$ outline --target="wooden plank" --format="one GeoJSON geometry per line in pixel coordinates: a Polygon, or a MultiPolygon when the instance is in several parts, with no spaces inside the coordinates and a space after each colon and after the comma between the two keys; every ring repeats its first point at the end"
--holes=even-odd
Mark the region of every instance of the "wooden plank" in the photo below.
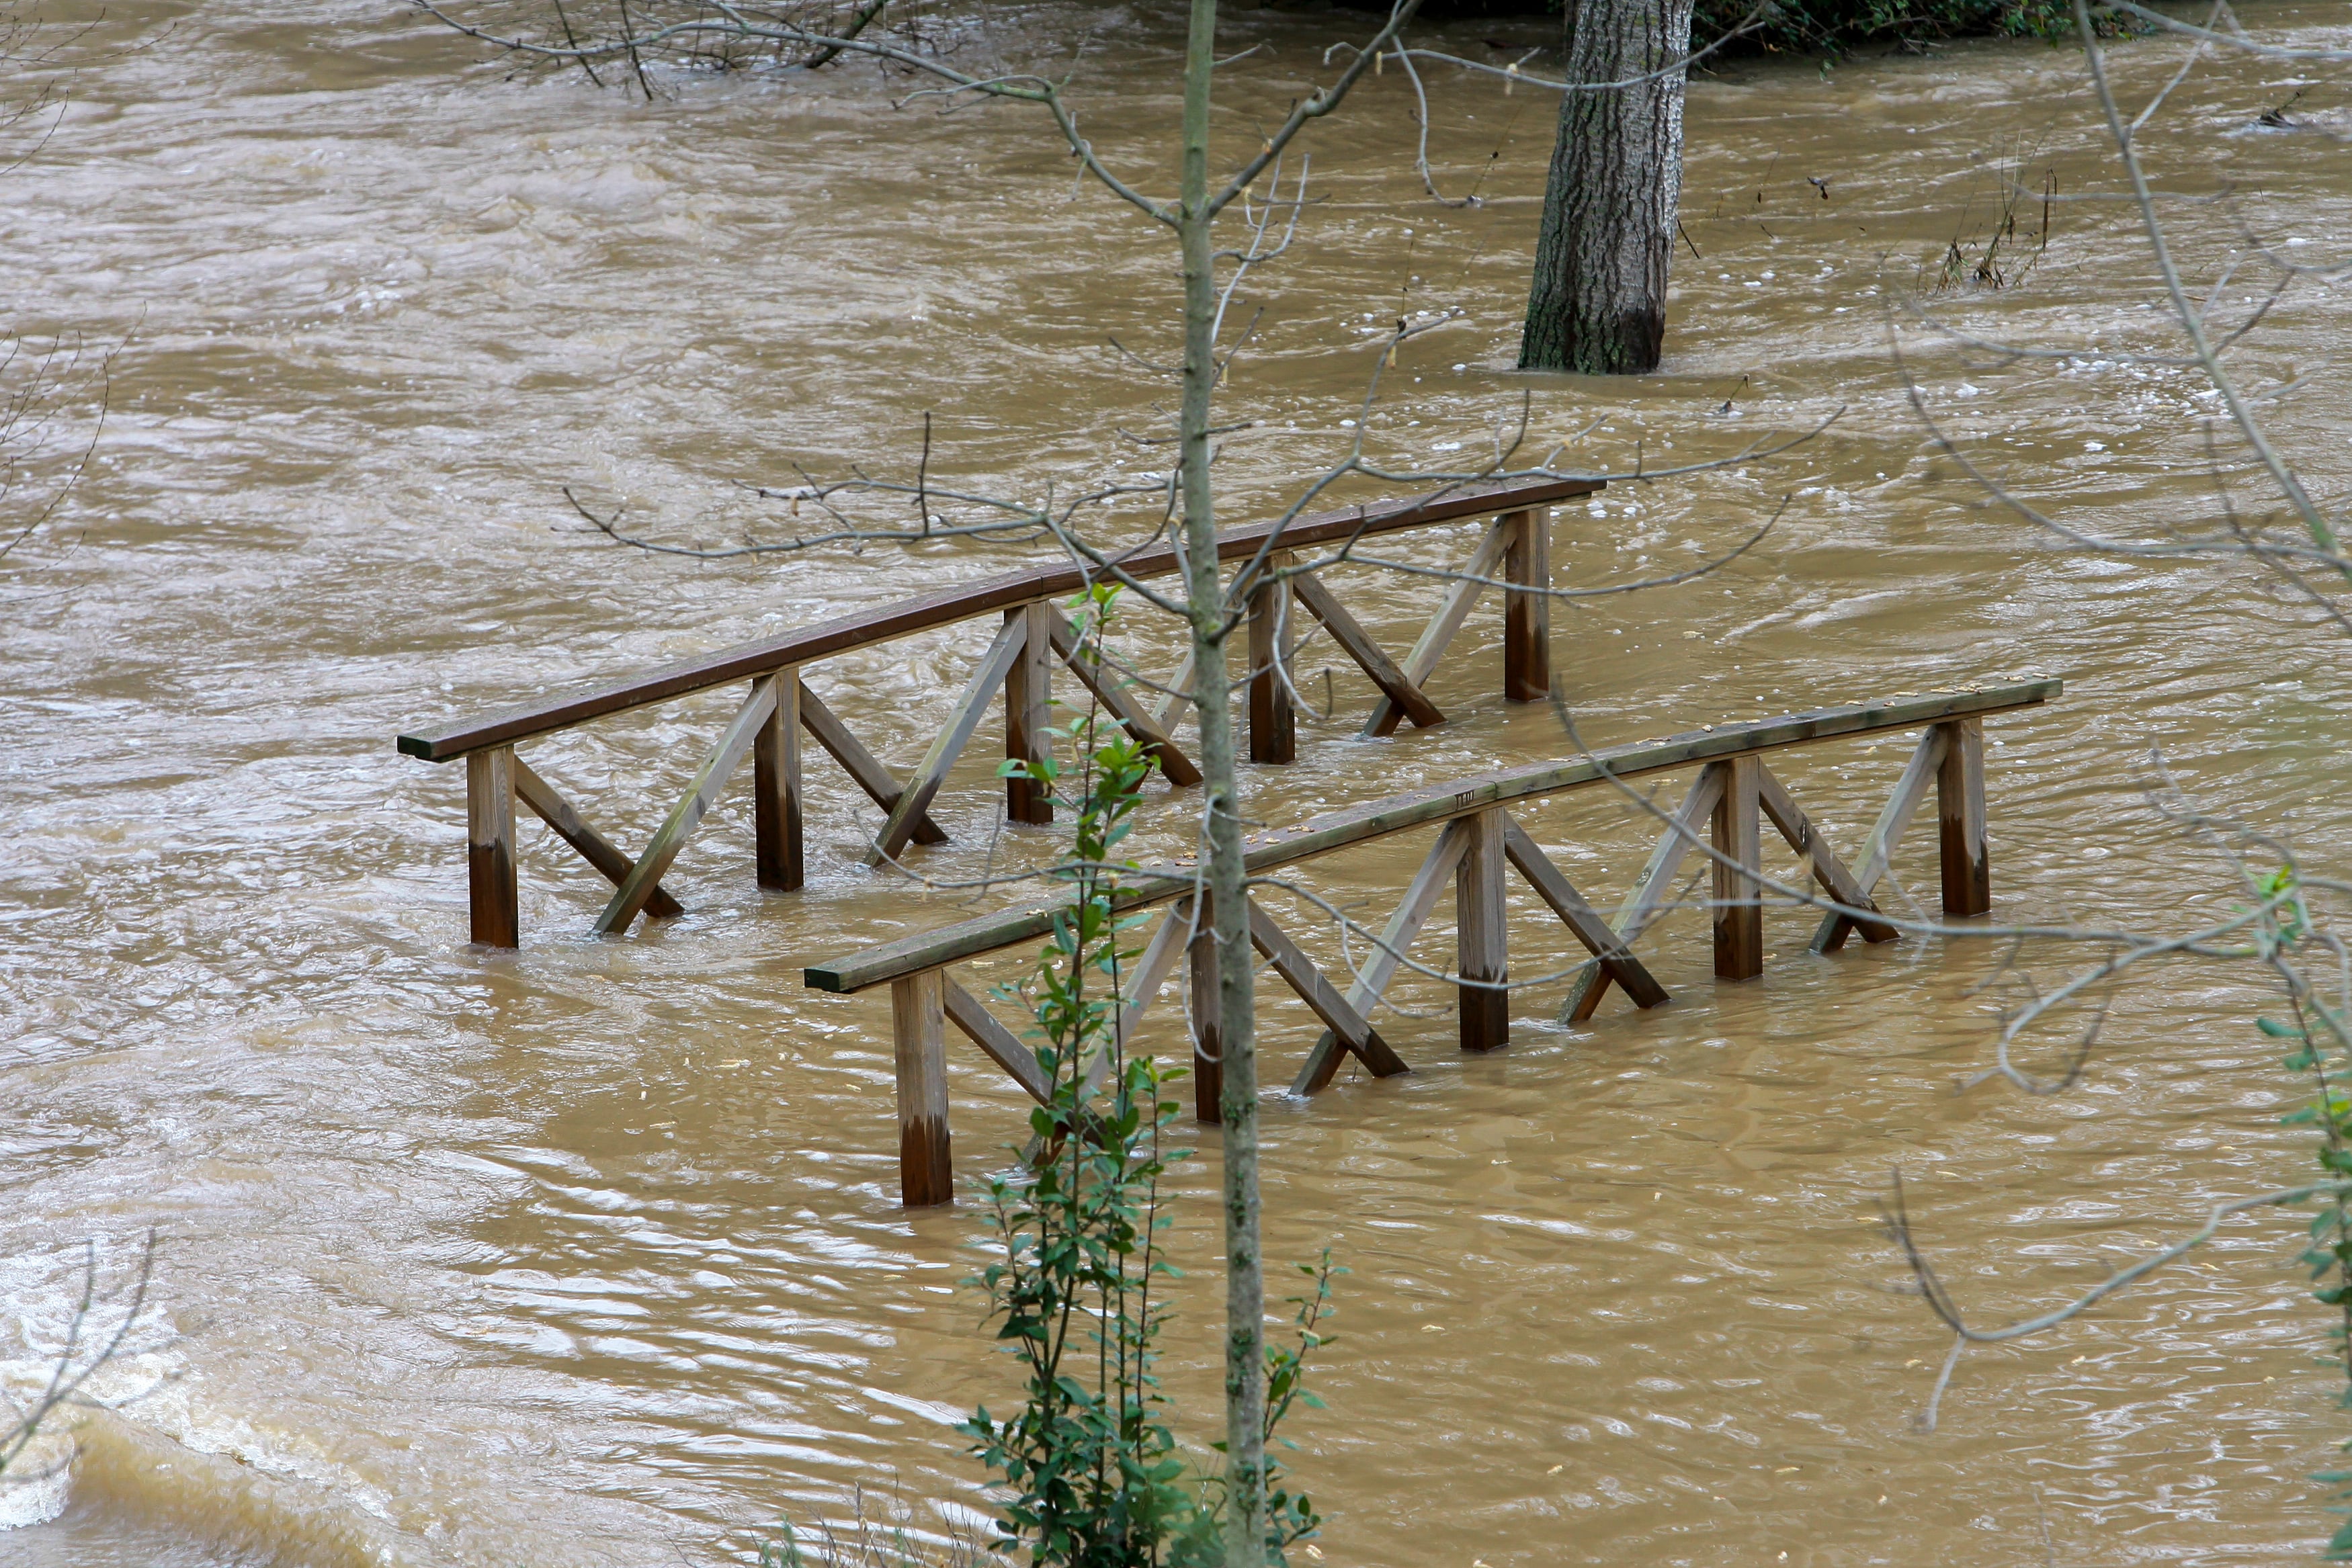
{"type": "Polygon", "coordinates": [[[730,722],[696,775],[684,798],[674,808],[625,877],[593,927],[596,936],[624,935],[647,904],[653,891],[753,743],[776,704],[781,676],[769,676],[757,683],[751,696],[730,722]]]}
{"type": "Polygon", "coordinates": [[[1717,857],[1712,861],[1712,919],[1716,975],[1721,979],[1742,980],[1759,977],[1763,967],[1761,888],[1752,873],[1760,869],[1759,788],[1760,759],[1745,755],[1725,763],[1724,787],[1711,817],[1711,841],[1717,857]]]}
{"type": "MultiPolygon", "coordinates": [[[[1850,907],[1874,909],[1877,907],[1772,771],[1764,767],[1759,773],[1759,800],[1765,812],[1791,848],[1806,861],[1818,885],[1832,899],[1850,907]]],[[[1899,935],[1895,927],[1879,921],[1864,920],[1857,925],[1868,942],[1894,941],[1899,935]]]]}
{"type": "Polygon", "coordinates": [[[1341,1040],[1381,1077],[1410,1071],[1375,1030],[1253,900],[1249,911],[1249,927],[1253,946],[1268,959],[1277,973],[1341,1040]]]}
{"type": "Polygon", "coordinates": [[[900,1128],[900,1186],[904,1207],[922,1207],[953,1202],[953,1183],[944,1044],[945,976],[935,968],[892,981],[892,994],[897,1105],[900,1128]]]}
{"type": "Polygon", "coordinates": [[[1164,733],[1171,733],[1192,706],[1191,688],[1194,665],[1194,655],[1188,648],[1174,672],[1159,684],[1165,688],[1152,712],[1152,717],[1164,733]]]}
{"type": "Polygon", "coordinates": [[[1195,1121],[1207,1124],[1222,1124],[1222,1069],[1223,1048],[1218,969],[1218,946],[1212,922],[1205,917],[1195,923],[1187,948],[1195,1121]]]}
{"type": "Polygon", "coordinates": [[[1461,1050],[1486,1053],[1508,1044],[1510,995],[1503,988],[1507,982],[1507,924],[1505,880],[1507,813],[1494,806],[1465,820],[1469,829],[1465,853],[1454,878],[1457,915],[1457,1003],[1461,1050]]]}
{"type": "MultiPolygon", "coordinates": [[[[798,686],[803,726],[886,813],[895,810],[904,791],[894,774],[862,745],[816,694],[804,685],[798,686]]],[[[948,841],[948,835],[925,813],[919,819],[912,838],[916,844],[933,845],[948,841]]]]}
{"type": "MultiPolygon", "coordinates": [[[[1954,716],[1982,716],[2035,706],[2060,694],[2061,683],[2046,680],[1984,690],[1885,700],[1742,723],[1599,750],[1571,761],[1545,763],[1411,791],[1253,836],[1245,848],[1245,864],[1252,874],[1308,860],[1412,827],[1469,815],[1479,810],[1684,767],[1845,736],[1913,727],[1954,716]]],[[[810,966],[804,981],[814,988],[851,993],[903,974],[1037,938],[1051,927],[1052,906],[1024,904],[810,966]]],[[[1181,896],[1194,885],[1194,869],[1180,865],[1132,873],[1117,898],[1121,909],[1138,908],[1181,896]]],[[[1638,937],[1622,915],[1613,925],[1629,944],[1638,937]]]]}
{"type": "MultiPolygon", "coordinates": [[[[513,761],[515,793],[536,816],[616,887],[625,878],[634,860],[597,832],[558,791],[518,756],[513,761]]],[[[658,883],[645,905],[647,915],[667,918],[683,914],[683,908],[658,883]]]]}
{"type": "Polygon", "coordinates": [[[1669,1000],[1668,993],[1520,825],[1507,819],[1505,850],[1511,862],[1570,930],[1641,1009],[1652,1008],[1669,1000]]]}
{"type": "Polygon", "coordinates": [[[1947,745],[1937,773],[1940,879],[1943,912],[1951,917],[1987,915],[1991,907],[1984,779],[1983,737],[1980,719],[1964,719],[1937,727],[1946,732],[1947,745]]]}
{"type": "Polygon", "coordinates": [[[511,748],[500,747],[467,757],[469,940],[476,945],[496,949],[519,947],[519,892],[517,881],[513,772],[515,760],[511,748]]]}
{"type": "Polygon", "coordinates": [[[977,728],[990,703],[1025,645],[1026,621],[1007,621],[975,667],[946,725],[932,744],[866,856],[866,864],[876,867],[902,852],[908,843],[917,814],[927,812],[950,770],[977,728]]]}
{"type": "Polygon", "coordinates": [[[1507,514],[1502,520],[1509,534],[1504,559],[1504,578],[1516,587],[1506,591],[1505,696],[1511,702],[1548,701],[1552,688],[1549,636],[1551,617],[1549,544],[1550,515],[1549,508],[1529,508],[1507,514]]]}
{"type": "MultiPolygon", "coordinates": [[[[915,634],[1036,600],[1065,599],[1104,573],[1088,562],[1024,570],[721,649],[543,700],[398,736],[401,753],[435,761],[572,727],[603,716],[915,634]]],[[[1557,479],[1468,487],[1424,501],[1386,501],[1237,528],[1218,536],[1221,561],[1254,556],[1278,529],[1283,547],[1301,549],[1575,498],[1603,488],[1600,481],[1557,479]]],[[[1139,547],[1114,559],[1121,570],[1137,578],[1160,577],[1180,570],[1180,551],[1171,543],[1139,547]]]]}
{"type": "MultiPolygon", "coordinates": [[[[1349,1005],[1367,1018],[1402,964],[1413,940],[1434,910],[1444,889],[1455,874],[1468,846],[1470,832],[1466,819],[1446,823],[1408,887],[1346,995],[1349,1005]]],[[[1307,1096],[1328,1087],[1349,1049],[1336,1033],[1327,1029],[1315,1043],[1291,1089],[1293,1095],[1307,1096]]]]}
{"type": "Polygon", "coordinates": [[[1292,592],[1327,629],[1386,698],[1417,727],[1423,727],[1444,722],[1444,715],[1378,645],[1316,574],[1308,572],[1292,579],[1292,592]]]}
{"type": "Polygon", "coordinates": [[[1009,1074],[1038,1104],[1050,1104],[1053,1088],[1037,1056],[991,1013],[982,1001],[941,971],[935,971],[941,977],[945,1018],[1009,1074]]]}
{"type": "Polygon", "coordinates": [[[774,707],[758,733],[753,748],[755,788],[755,857],[758,885],[775,891],[797,891],[804,883],[804,806],[800,749],[802,690],[796,668],[787,668],[775,675],[777,696],[774,707]]]}
{"type": "MultiPolygon", "coordinates": [[[[1672,816],[1612,925],[1620,939],[1630,946],[1658,915],[1671,893],[1682,862],[1710,819],[1723,791],[1725,765],[1717,762],[1704,768],[1672,816]]],[[[1592,1017],[1614,976],[1596,960],[1580,970],[1572,984],[1571,998],[1561,1013],[1563,1021],[1580,1021],[1592,1017]]]]}
{"type": "MultiPolygon", "coordinates": [[[[1886,872],[1894,851],[1929,786],[1938,777],[1948,733],[1939,725],[1930,727],[1921,738],[1864,844],[1861,860],[1854,872],[1855,885],[1866,894],[1874,895],[1875,887],[1886,872]]],[[[1853,922],[1833,911],[1823,914],[1809,944],[1812,952],[1824,953],[1840,950],[1853,928],[1853,922]]]]}
{"type": "MultiPolygon", "coordinates": [[[[1486,580],[1493,576],[1507,543],[1507,533],[1500,520],[1490,526],[1462,570],[1463,575],[1449,583],[1445,596],[1402,666],[1405,676],[1415,687],[1424,687],[1483,591],[1486,580]]],[[[1384,696],[1376,706],[1360,732],[1365,737],[1392,735],[1402,716],[1402,709],[1384,696]]]]}
{"type": "Polygon", "coordinates": [[[1271,573],[1294,562],[1288,552],[1275,552],[1265,563],[1270,577],[1249,594],[1247,614],[1248,756],[1253,763],[1290,764],[1297,757],[1296,716],[1287,674],[1287,628],[1291,593],[1286,580],[1272,580],[1271,573]]]}
{"type": "MultiPolygon", "coordinates": [[[[1049,626],[1057,614],[1049,603],[1038,601],[1003,612],[1006,626],[1020,625],[1024,641],[1006,674],[1004,751],[1007,759],[1039,764],[1051,758],[1049,701],[1052,651],[1049,626]]],[[[1034,825],[1049,824],[1053,821],[1052,789],[1045,780],[1005,779],[1008,821],[1034,825]]]]}
{"type": "Polygon", "coordinates": [[[1166,727],[1139,701],[1116,674],[1097,657],[1098,651],[1090,643],[1082,646],[1075,627],[1055,610],[1050,618],[1051,644],[1087,687],[1120,725],[1154,755],[1162,775],[1175,787],[1195,787],[1202,781],[1200,770],[1169,736],[1166,727]]]}

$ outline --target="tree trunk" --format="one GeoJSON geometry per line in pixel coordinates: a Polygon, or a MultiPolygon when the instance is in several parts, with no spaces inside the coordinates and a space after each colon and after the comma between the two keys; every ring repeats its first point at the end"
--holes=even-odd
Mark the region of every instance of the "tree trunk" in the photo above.
{"type": "MultiPolygon", "coordinates": [[[[1685,70],[1676,69],[1622,89],[1566,92],[1548,183],[1519,363],[1522,369],[1605,374],[1651,372],[1661,361],[1667,282],[1681,183],[1685,70]]],[[[1581,0],[1570,7],[1568,81],[1603,84],[1643,77],[1688,55],[1693,0],[1581,0]]]]}
{"type": "Polygon", "coordinates": [[[1228,1318],[1225,1362],[1227,1504],[1225,1568],[1264,1568],[1265,1557],[1264,1281],[1259,1232],[1258,1135],[1252,952],[1248,931],[1243,820],[1224,639],[1228,633],[1216,543],[1209,459],[1216,297],[1207,162],[1216,0],[1192,0],[1185,70],[1179,227],[1183,268],[1185,342],[1179,433],[1186,586],[1194,657],[1192,685],[1198,716],[1211,924],[1214,937],[1222,1054],[1223,1209],[1228,1318]]]}

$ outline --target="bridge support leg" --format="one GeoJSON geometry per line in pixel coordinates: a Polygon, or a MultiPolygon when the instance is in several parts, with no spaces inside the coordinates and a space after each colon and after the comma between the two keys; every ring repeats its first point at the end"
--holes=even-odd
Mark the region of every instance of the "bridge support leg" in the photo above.
{"type": "MultiPolygon", "coordinates": [[[[1286,652],[1283,645],[1293,593],[1286,582],[1272,582],[1256,589],[1249,600],[1247,649],[1249,666],[1249,753],[1252,762],[1286,764],[1296,759],[1296,724],[1286,672],[1282,666],[1286,652]]],[[[1269,570],[1291,564],[1286,553],[1269,558],[1269,570]]]]}
{"type": "Polygon", "coordinates": [[[1505,695],[1511,702],[1531,702],[1548,699],[1552,685],[1549,643],[1551,576],[1549,551],[1549,513],[1548,508],[1532,508],[1508,514],[1502,519],[1506,527],[1505,579],[1512,587],[1506,594],[1505,695]]]}
{"type": "Polygon", "coordinates": [[[1763,965],[1761,889],[1752,873],[1760,868],[1760,759],[1752,754],[1727,759],[1723,790],[1712,814],[1712,845],[1720,857],[1713,866],[1713,922],[1715,973],[1720,979],[1743,980],[1761,975],[1763,965]]]}
{"type": "Polygon", "coordinates": [[[1937,773],[1942,906],[1948,915],[1966,916],[1988,914],[1990,909],[1990,875],[1985,800],[1982,725],[1979,718],[1965,718],[1940,725],[1948,738],[1937,773]]]}
{"type": "Polygon", "coordinates": [[[791,892],[804,885],[803,783],[800,749],[801,689],[797,667],[776,674],[777,702],[754,740],[756,872],[760,887],[791,892]]]}
{"type": "Polygon", "coordinates": [[[902,1202],[908,1207],[953,1202],[945,1055],[945,977],[943,970],[933,969],[892,980],[892,990],[902,1202]]]}
{"type": "Polygon", "coordinates": [[[1502,808],[1489,808],[1468,819],[1469,834],[1466,851],[1455,874],[1457,915],[1457,966],[1461,1048],[1466,1051],[1487,1052],[1507,1044],[1509,1032],[1509,993],[1498,988],[1507,977],[1506,902],[1507,816],[1502,808]]]}
{"type": "MultiPolygon", "coordinates": [[[[1197,927],[1187,951],[1196,1121],[1210,1124],[1221,1124],[1223,1041],[1218,982],[1217,946],[1205,899],[1202,902],[1197,927]]],[[[1168,917],[1173,920],[1186,917],[1181,907],[1168,917]]]]}
{"type": "MultiPolygon", "coordinates": [[[[1035,764],[1050,758],[1050,671],[1054,655],[1051,644],[1052,605],[1041,601],[1005,611],[1006,622],[1023,622],[1026,642],[1010,668],[1004,687],[1006,758],[1035,764]]],[[[1041,780],[1007,779],[1007,819],[1021,823],[1045,824],[1052,822],[1051,788],[1041,780]]]]}
{"type": "Polygon", "coordinates": [[[519,945],[519,906],[515,854],[516,844],[514,758],[511,748],[501,747],[468,753],[467,758],[470,941],[490,948],[516,948],[519,945]]]}

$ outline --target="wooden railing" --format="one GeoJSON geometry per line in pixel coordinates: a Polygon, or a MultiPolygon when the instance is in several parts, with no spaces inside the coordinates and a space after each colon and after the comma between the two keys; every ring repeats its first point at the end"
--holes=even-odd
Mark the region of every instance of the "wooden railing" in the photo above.
{"type": "MultiPolygon", "coordinates": [[[[1088,573],[1067,564],[1015,572],[725,649],[554,698],[397,737],[402,753],[433,761],[467,760],[471,940],[508,948],[520,942],[514,801],[520,801],[616,887],[593,928],[600,935],[624,934],[641,914],[662,917],[682,912],[660,880],[748,752],[754,761],[756,873],[760,886],[789,892],[803,883],[802,731],[814,737],[887,817],[866,858],[875,865],[915,844],[947,841],[928,810],[1001,688],[1006,757],[1029,760],[1044,756],[1052,664],[1063,661],[1113,717],[1151,747],[1172,784],[1197,784],[1200,772],[1171,736],[1180,705],[1148,706],[1080,646],[1054,603],[1084,588],[1088,573]],[[516,744],[611,716],[748,679],[752,689],[645,850],[634,857],[616,847],[515,752],[516,744]],[[904,785],[800,677],[816,661],[992,614],[1003,619],[939,736],[904,785]]],[[[1260,591],[1250,601],[1249,747],[1253,761],[1287,763],[1296,756],[1290,683],[1275,666],[1291,598],[1318,619],[1382,694],[1364,732],[1385,736],[1404,719],[1427,727],[1445,718],[1423,689],[1488,579],[1536,590],[1550,587],[1545,507],[1601,489],[1598,480],[1549,480],[1453,494],[1438,500],[1362,507],[1293,518],[1273,542],[1285,553],[1487,516],[1495,519],[1402,664],[1383,652],[1311,572],[1260,591]]],[[[1538,701],[1550,689],[1548,597],[1507,590],[1506,695],[1538,701]]],[[[1050,803],[1024,779],[1006,780],[1008,813],[1017,822],[1050,821],[1050,803]]],[[[1119,558],[1120,570],[1140,579],[1177,572],[1179,551],[1162,544],[1119,558]]],[[[1264,523],[1220,534],[1220,559],[1255,556],[1276,528],[1264,523]]],[[[1190,671],[1180,671],[1167,685],[1183,689],[1190,671]]]]}
{"type": "MultiPolygon", "coordinates": [[[[1450,881],[1457,896],[1456,978],[1462,1050],[1485,1052],[1506,1044],[1509,1030],[1504,866],[1515,867],[1592,957],[1575,981],[1570,1016],[1590,1018],[1613,982],[1644,1009],[1669,999],[1632,946],[1664,909],[1690,846],[1703,835],[1715,849],[1711,904],[1716,976],[1735,981],[1760,975],[1764,960],[1759,815],[1773,822],[1827,899],[1852,910],[1876,912],[1873,894],[1906,828],[1932,785],[1937,797],[1942,908],[1948,916],[1979,915],[1990,910],[1981,723],[1986,716],[2042,705],[2062,691],[2056,679],[1932,695],[1728,725],[1414,791],[1253,837],[1245,855],[1253,875],[1422,827],[1437,826],[1437,838],[1362,967],[1344,988],[1319,969],[1254,901],[1248,915],[1252,944],[1325,1025],[1291,1088],[1309,1095],[1328,1083],[1349,1053],[1379,1077],[1410,1070],[1368,1018],[1450,881]],[[1696,764],[1700,769],[1612,922],[1605,919],[1509,814],[1514,804],[1696,764]],[[1841,858],[1762,758],[1767,751],[1919,726],[1926,730],[1853,862],[1841,858]]],[[[1034,1053],[948,972],[950,966],[1042,938],[1055,916],[1051,904],[1003,911],[808,967],[806,985],[834,993],[892,987],[903,1198],[909,1206],[952,1201],[943,1037],[950,1022],[1041,1103],[1050,1090],[1034,1053]]],[[[1192,866],[1137,873],[1118,895],[1123,907],[1171,906],[1129,976],[1118,1026],[1130,1033],[1181,956],[1189,954],[1197,1115],[1214,1121],[1219,1091],[1213,956],[1192,866]]],[[[1810,944],[1817,953],[1838,949],[1856,929],[1870,942],[1895,939],[1893,925],[1826,911],[1810,944]]]]}

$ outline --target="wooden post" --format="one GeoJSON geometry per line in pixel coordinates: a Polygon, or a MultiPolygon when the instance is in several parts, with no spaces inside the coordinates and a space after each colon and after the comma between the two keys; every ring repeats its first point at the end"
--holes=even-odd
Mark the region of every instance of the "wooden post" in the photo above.
{"type": "Polygon", "coordinates": [[[1503,520],[1508,531],[1505,558],[1505,580],[1515,587],[1506,594],[1505,695],[1511,702],[1546,701],[1551,691],[1549,647],[1551,576],[1549,553],[1549,509],[1538,507],[1507,514],[1503,520]]]}
{"type": "MultiPolygon", "coordinates": [[[[1011,667],[1004,685],[1006,759],[1034,763],[1050,758],[1050,695],[1052,604],[1042,601],[1005,611],[1004,622],[1024,625],[1025,643],[1011,667]]],[[[1053,821],[1050,787],[1040,780],[1009,779],[1005,781],[1008,821],[1045,825],[1053,821]]]]}
{"type": "Polygon", "coordinates": [[[467,754],[470,941],[493,949],[519,947],[519,904],[515,856],[516,836],[512,748],[500,746],[467,754]]]}
{"type": "Polygon", "coordinates": [[[900,1130],[901,1202],[908,1207],[952,1203],[953,1195],[945,1062],[945,977],[942,969],[930,969],[891,981],[896,1060],[897,1102],[900,1130]]]}
{"type": "Polygon", "coordinates": [[[758,885],[778,891],[798,890],[804,882],[803,804],[800,748],[801,688],[796,666],[777,672],[777,702],[754,740],[756,865],[758,885]]]}
{"type": "Polygon", "coordinates": [[[1990,909],[1990,875],[1985,802],[1982,720],[1971,716],[1938,726],[1947,733],[1947,743],[1937,773],[1938,816],[1943,911],[1948,915],[1966,916],[1988,914],[1990,909]]]}
{"type": "Polygon", "coordinates": [[[1760,868],[1760,759],[1752,753],[1728,759],[1722,794],[1712,810],[1712,845],[1721,857],[1713,863],[1713,922],[1715,972],[1719,978],[1742,980],[1761,975],[1763,959],[1760,888],[1749,873],[1760,868]]]}
{"type": "Polygon", "coordinates": [[[1492,985],[1458,984],[1461,1048],[1466,1051],[1490,1051],[1507,1044],[1509,1030],[1509,995],[1498,986],[1507,978],[1507,920],[1505,901],[1507,818],[1502,808],[1486,808],[1469,819],[1470,831],[1466,852],[1455,873],[1457,916],[1457,970],[1462,982],[1486,981],[1492,985]]]}
{"type": "MultiPolygon", "coordinates": [[[[1217,968],[1217,949],[1206,900],[1201,902],[1196,928],[1188,946],[1191,1020],[1193,1047],[1192,1075],[1194,1080],[1196,1121],[1210,1124],[1221,1124],[1222,1071],[1223,1047],[1217,968]]],[[[1168,917],[1172,920],[1188,919],[1187,911],[1181,906],[1168,917]]]]}
{"type": "MultiPolygon", "coordinates": [[[[1271,580],[1255,589],[1249,598],[1247,651],[1249,672],[1249,758],[1255,763],[1288,764],[1296,759],[1296,725],[1290,693],[1282,664],[1286,653],[1282,641],[1292,595],[1287,581],[1271,580]]],[[[1269,572],[1291,563],[1286,552],[1270,557],[1265,564],[1269,572]]]]}

